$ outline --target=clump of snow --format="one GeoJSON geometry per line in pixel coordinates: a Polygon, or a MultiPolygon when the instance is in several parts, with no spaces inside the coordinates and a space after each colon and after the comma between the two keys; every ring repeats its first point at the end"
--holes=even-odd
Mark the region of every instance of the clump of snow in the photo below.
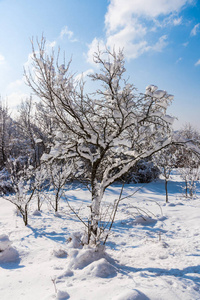
{"type": "Polygon", "coordinates": [[[66,250],[61,248],[57,248],[59,249],[54,249],[52,253],[53,255],[54,256],[58,258],[66,258],[68,255],[66,250]]]}
{"type": "Polygon", "coordinates": [[[12,247],[11,247],[7,249],[2,252],[0,252],[0,262],[5,263],[11,262],[15,262],[18,261],[19,257],[19,255],[17,251],[17,250],[12,247]]]}
{"type": "Polygon", "coordinates": [[[146,300],[150,299],[141,292],[135,289],[134,290],[122,292],[119,296],[113,299],[114,300],[146,300]]]}
{"type": "Polygon", "coordinates": [[[172,125],[174,123],[175,119],[174,117],[167,115],[166,114],[163,118],[163,120],[164,120],[168,123],[172,125]]]}
{"type": "Polygon", "coordinates": [[[46,153],[43,153],[42,158],[41,156],[41,161],[47,161],[50,157],[50,155],[46,153]]]}
{"type": "Polygon", "coordinates": [[[0,252],[2,252],[10,247],[12,243],[9,239],[9,237],[5,234],[1,234],[0,237],[0,252]]]}
{"type": "Polygon", "coordinates": [[[68,269],[67,269],[65,272],[56,278],[61,279],[65,277],[70,277],[74,275],[74,272],[72,270],[68,269]]]}
{"type": "Polygon", "coordinates": [[[71,249],[71,250],[68,257],[68,267],[66,271],[61,275],[57,279],[61,279],[65,277],[69,277],[74,275],[72,269],[75,269],[82,270],[84,276],[88,276],[104,278],[109,278],[113,277],[117,275],[116,268],[108,261],[109,257],[104,251],[104,247],[99,246],[97,247],[84,246],[84,248],[80,249],[71,249]]]}
{"type": "Polygon", "coordinates": [[[82,234],[79,232],[74,232],[68,240],[68,247],[71,248],[78,248],[78,249],[82,248],[82,234]]]}
{"type": "Polygon", "coordinates": [[[35,143],[42,143],[44,141],[41,139],[37,139],[36,138],[35,143]]]}
{"type": "Polygon", "coordinates": [[[133,222],[133,223],[142,225],[146,226],[154,224],[158,221],[157,220],[148,216],[139,215],[137,216],[136,216],[134,221],[133,222]]]}
{"type": "Polygon", "coordinates": [[[157,90],[153,92],[153,97],[160,99],[161,98],[165,96],[166,95],[166,91],[161,90],[157,90]]]}
{"type": "Polygon", "coordinates": [[[73,249],[69,256],[71,257],[70,258],[69,267],[71,267],[75,269],[82,269],[84,268],[93,262],[98,260],[104,257],[105,255],[104,248],[102,247],[93,248],[88,246],[84,246],[84,248],[79,250],[76,249],[74,252],[73,249]]]}
{"type": "Polygon", "coordinates": [[[60,300],[64,300],[69,299],[70,295],[69,297],[69,294],[65,291],[58,290],[56,297],[56,299],[60,300]]]}
{"type": "Polygon", "coordinates": [[[8,236],[4,234],[0,235],[0,262],[5,263],[10,262],[14,262],[18,260],[19,259],[19,255],[16,249],[12,247],[11,246],[12,242],[10,241],[8,236]]]}
{"type": "Polygon", "coordinates": [[[148,92],[151,93],[155,92],[158,88],[156,85],[150,85],[146,87],[146,93],[144,94],[148,94],[148,92]]]}
{"type": "Polygon", "coordinates": [[[104,278],[113,277],[117,275],[116,269],[104,258],[102,258],[89,264],[84,270],[84,274],[86,274],[95,277],[99,277],[104,278]]]}

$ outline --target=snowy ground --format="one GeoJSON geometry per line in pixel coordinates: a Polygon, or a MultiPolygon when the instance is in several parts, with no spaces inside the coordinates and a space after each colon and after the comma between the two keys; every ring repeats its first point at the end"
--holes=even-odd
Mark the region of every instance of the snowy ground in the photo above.
{"type": "MultiPolygon", "coordinates": [[[[197,192],[197,198],[192,200],[185,199],[181,193],[181,182],[177,176],[173,176],[173,180],[169,184],[169,204],[165,205],[164,182],[162,181],[144,185],[134,196],[121,202],[113,229],[106,246],[106,254],[101,252],[97,253],[92,249],[72,249],[72,243],[67,242],[73,233],[83,231],[83,225],[70,212],[65,202],[61,202],[60,216],[56,216],[52,211],[43,206],[41,216],[30,215],[29,226],[25,227],[21,218],[14,213],[14,206],[0,198],[0,236],[7,235],[12,243],[7,250],[0,252],[0,300],[42,300],[61,299],[90,300],[143,300],[147,299],[158,300],[172,300],[176,299],[187,300],[200,299],[200,202],[197,192]],[[144,221],[139,215],[137,207],[148,212],[153,217],[144,221]]],[[[73,189],[67,192],[70,203],[74,208],[80,208],[80,214],[87,214],[90,196],[86,189],[78,188],[74,185],[73,189]]],[[[120,185],[116,184],[107,190],[105,200],[105,206],[117,198],[120,192],[120,185]]],[[[124,196],[132,193],[140,185],[125,185],[124,196]]],[[[0,238],[0,248],[3,243],[0,238]]]]}

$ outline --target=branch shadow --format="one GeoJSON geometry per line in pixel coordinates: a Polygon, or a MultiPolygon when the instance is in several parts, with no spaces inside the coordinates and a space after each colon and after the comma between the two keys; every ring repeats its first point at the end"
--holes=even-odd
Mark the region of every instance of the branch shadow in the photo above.
{"type": "Polygon", "coordinates": [[[130,275],[130,273],[144,272],[148,272],[148,274],[146,274],[146,277],[150,277],[167,276],[173,276],[179,278],[183,278],[191,280],[197,284],[200,285],[200,276],[195,276],[195,274],[200,274],[200,265],[190,266],[183,269],[174,268],[168,269],[154,268],[148,267],[150,268],[135,268],[131,266],[121,265],[116,262],[115,261],[115,265],[119,272],[123,274],[124,275],[130,275]]]}
{"type": "Polygon", "coordinates": [[[46,227],[40,228],[34,228],[29,225],[28,227],[32,232],[24,238],[26,238],[30,236],[33,236],[35,239],[43,237],[46,238],[50,239],[50,240],[64,244],[66,242],[68,234],[68,232],[57,232],[53,230],[49,232],[45,231],[50,229],[46,227]]]}

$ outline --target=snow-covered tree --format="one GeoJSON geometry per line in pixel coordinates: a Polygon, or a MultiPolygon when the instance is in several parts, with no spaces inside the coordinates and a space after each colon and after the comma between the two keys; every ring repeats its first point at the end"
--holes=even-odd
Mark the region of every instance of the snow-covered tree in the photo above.
{"type": "Polygon", "coordinates": [[[25,141],[26,155],[32,160],[32,164],[36,167],[40,165],[40,158],[42,154],[40,149],[44,150],[44,142],[43,140],[45,139],[44,135],[42,131],[42,121],[41,124],[37,124],[36,112],[34,108],[34,104],[31,96],[28,100],[27,98],[26,101],[22,101],[20,106],[19,109],[19,113],[18,128],[22,135],[22,137],[25,141]]]}
{"type": "Polygon", "coordinates": [[[34,74],[30,71],[26,70],[27,83],[41,100],[51,109],[53,117],[59,128],[55,133],[55,143],[49,154],[45,156],[46,161],[54,159],[72,159],[85,173],[90,184],[91,194],[91,211],[88,224],[88,241],[96,243],[101,204],[105,189],[129,170],[140,160],[148,157],[157,152],[171,143],[171,125],[174,119],[165,112],[174,97],[165,91],[159,89],[154,85],[149,85],[144,94],[137,94],[135,88],[124,79],[125,65],[123,53],[106,50],[94,54],[94,61],[99,67],[100,72],[90,75],[90,79],[94,81],[98,87],[95,93],[91,94],[84,92],[84,81],[77,82],[69,71],[70,64],[59,64],[59,58],[55,58],[53,54],[49,56],[45,51],[45,38],[38,44],[39,50],[35,50],[33,44],[33,58],[34,74]]]}
{"type": "Polygon", "coordinates": [[[198,131],[191,126],[191,124],[186,124],[180,131],[180,136],[186,141],[190,144],[191,142],[192,144],[190,148],[190,146],[180,147],[177,149],[176,153],[179,169],[181,176],[185,183],[184,189],[186,198],[187,197],[191,197],[191,198],[195,195],[196,189],[196,181],[199,180],[200,176],[200,161],[198,151],[197,152],[200,142],[200,135],[198,131]]]}
{"type": "Polygon", "coordinates": [[[170,178],[170,175],[174,167],[175,169],[176,165],[176,147],[174,146],[170,146],[158,152],[154,155],[154,160],[157,166],[159,167],[162,174],[165,180],[165,186],[166,200],[166,204],[168,201],[168,182],[170,178]]]}
{"type": "Polygon", "coordinates": [[[64,189],[67,182],[69,181],[72,174],[72,166],[64,162],[56,162],[52,161],[51,163],[46,164],[46,170],[50,185],[50,189],[52,189],[55,195],[55,196],[52,201],[52,198],[50,198],[50,203],[53,208],[55,212],[58,212],[59,203],[61,199],[64,194],[64,189]]]}
{"type": "Polygon", "coordinates": [[[34,169],[31,165],[27,166],[24,165],[23,168],[18,168],[18,161],[14,159],[8,161],[9,165],[10,173],[10,179],[12,186],[13,190],[13,194],[11,195],[5,195],[4,198],[5,199],[10,202],[14,204],[21,215],[23,219],[25,226],[29,225],[28,224],[28,217],[30,204],[33,198],[36,188],[36,187],[34,183],[34,178],[35,172],[33,171],[34,169]]]}
{"type": "Polygon", "coordinates": [[[197,164],[195,168],[193,164],[189,165],[191,166],[187,165],[189,166],[182,168],[179,169],[181,177],[184,181],[185,185],[183,189],[185,193],[185,197],[187,198],[188,197],[192,198],[195,196],[196,190],[196,183],[200,178],[200,169],[198,165],[197,164]]]}
{"type": "Polygon", "coordinates": [[[37,200],[37,209],[35,212],[35,213],[39,213],[40,211],[46,195],[46,193],[44,193],[44,191],[49,185],[48,177],[46,168],[42,165],[40,165],[35,169],[34,170],[34,180],[33,184],[35,189],[35,193],[37,200]]]}
{"type": "Polygon", "coordinates": [[[7,162],[7,160],[10,155],[11,148],[12,148],[11,144],[12,136],[12,131],[13,121],[9,114],[8,107],[7,107],[0,98],[0,167],[1,169],[5,167],[7,162]]]}

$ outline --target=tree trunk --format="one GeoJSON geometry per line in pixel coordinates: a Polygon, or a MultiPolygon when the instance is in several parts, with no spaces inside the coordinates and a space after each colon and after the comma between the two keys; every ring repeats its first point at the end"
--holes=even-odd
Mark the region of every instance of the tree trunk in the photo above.
{"type": "Polygon", "coordinates": [[[166,203],[168,203],[168,180],[165,180],[165,184],[166,198],[166,203]]]}
{"type": "Polygon", "coordinates": [[[40,211],[41,205],[40,197],[38,193],[38,199],[37,203],[38,207],[38,211],[40,211]]]}
{"type": "Polygon", "coordinates": [[[185,191],[186,189],[186,197],[188,197],[188,184],[186,179],[185,181],[186,187],[185,191]]]}
{"type": "Polygon", "coordinates": [[[28,224],[28,212],[26,208],[25,211],[23,213],[23,220],[26,227],[28,224]]]}
{"type": "Polygon", "coordinates": [[[101,195],[100,186],[96,179],[92,186],[92,199],[91,210],[90,223],[88,235],[88,242],[90,242],[92,236],[94,239],[94,243],[96,243],[98,238],[98,228],[100,216],[100,206],[102,197],[101,195]]]}

